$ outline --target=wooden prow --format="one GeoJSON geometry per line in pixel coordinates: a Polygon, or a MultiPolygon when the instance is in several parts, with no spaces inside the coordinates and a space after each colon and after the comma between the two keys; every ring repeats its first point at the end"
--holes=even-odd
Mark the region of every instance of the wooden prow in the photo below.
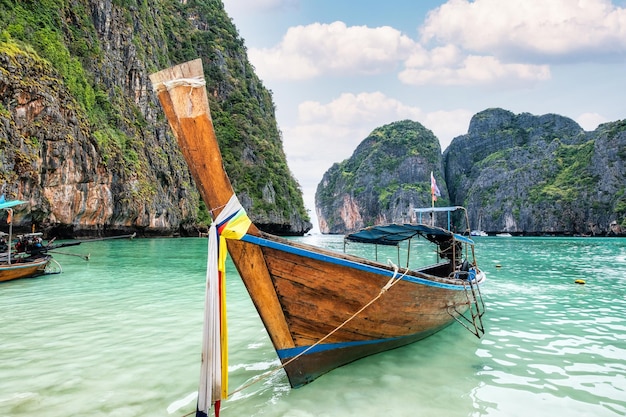
{"type": "MultiPolygon", "coordinates": [[[[224,168],[222,158],[212,122],[204,80],[203,69],[201,59],[198,59],[152,74],[150,78],[172,129],[190,169],[199,190],[213,217],[217,216],[234,193],[232,186],[224,168]],[[194,138],[199,136],[204,139],[191,142],[187,138],[194,138]]],[[[248,232],[255,234],[259,232],[253,224],[248,232]]]]}
{"type": "MultiPolygon", "coordinates": [[[[205,85],[201,58],[150,75],[150,79],[158,96],[170,125],[202,197],[215,220],[234,193],[232,186],[223,165],[223,161],[212,122],[205,85]]],[[[254,295],[253,301],[275,345],[285,349],[295,346],[291,336],[265,263],[264,255],[259,247],[254,245],[245,246],[239,240],[228,240],[227,243],[230,254],[249,292],[254,295]]],[[[247,234],[258,236],[262,234],[255,225],[251,223],[247,234]]]]}

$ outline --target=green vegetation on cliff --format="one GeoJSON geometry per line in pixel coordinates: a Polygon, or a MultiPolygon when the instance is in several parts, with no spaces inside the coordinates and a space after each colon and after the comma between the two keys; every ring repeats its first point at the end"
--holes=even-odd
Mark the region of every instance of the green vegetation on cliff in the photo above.
{"type": "Polygon", "coordinates": [[[594,148],[594,141],[588,141],[581,144],[560,144],[554,152],[551,159],[545,161],[546,169],[537,174],[542,177],[542,181],[536,185],[528,189],[528,201],[534,204],[541,202],[563,202],[570,203],[583,197],[594,185],[599,180],[590,171],[594,148]]]}
{"type": "Polygon", "coordinates": [[[442,157],[436,137],[418,123],[407,121],[393,123],[374,130],[358,147],[350,158],[334,165],[325,174],[317,189],[316,206],[323,233],[342,233],[364,226],[409,220],[407,214],[416,206],[430,205],[429,172],[433,170],[443,195],[436,205],[461,205],[467,208],[472,227],[495,233],[503,231],[522,234],[570,234],[621,235],[626,233],[626,120],[605,123],[592,132],[585,132],[574,120],[555,114],[537,116],[527,113],[517,114],[498,108],[484,110],[473,117],[467,134],[455,138],[442,157]],[[445,181],[440,178],[438,167],[443,167],[445,181]]]}
{"type": "MultiPolygon", "coordinates": [[[[30,62],[49,66],[72,98],[78,115],[108,170],[121,174],[120,183],[126,183],[137,176],[143,190],[139,196],[145,199],[153,198],[155,176],[162,178],[163,187],[172,183],[171,174],[155,172],[166,168],[173,173],[180,170],[180,158],[171,157],[171,145],[146,146],[154,141],[155,130],[167,125],[151,92],[147,74],[200,56],[204,63],[209,95],[217,136],[223,151],[225,165],[237,194],[250,204],[251,215],[260,225],[297,220],[301,224],[292,224],[295,233],[308,230],[308,214],[305,209],[300,188],[288,167],[275,117],[275,110],[271,95],[256,75],[247,58],[244,43],[219,1],[213,0],[158,0],[149,2],[144,0],[59,0],[27,1],[0,0],[0,53],[8,57],[31,55],[30,62]],[[155,126],[151,114],[156,115],[159,126],[155,126]]],[[[10,115],[10,105],[0,96],[0,102],[10,115]]],[[[19,59],[14,59],[15,68],[20,68],[19,59]]],[[[28,86],[31,91],[38,90],[37,86],[28,86]]]]}
{"type": "MultiPolygon", "coordinates": [[[[438,178],[441,165],[441,150],[439,142],[432,132],[417,122],[405,120],[380,127],[371,132],[361,143],[350,158],[334,165],[325,174],[317,189],[315,198],[319,216],[322,220],[322,231],[328,233],[341,233],[361,227],[373,225],[383,219],[401,222],[408,221],[411,216],[411,208],[430,205],[430,172],[434,171],[438,178]],[[345,218],[351,215],[355,218],[345,218]]],[[[446,205],[447,197],[443,186],[441,203],[446,205]]]]}
{"type": "Polygon", "coordinates": [[[488,109],[473,116],[468,134],[456,137],[443,155],[447,184],[453,203],[466,206],[470,217],[476,223],[481,220],[481,227],[488,232],[504,231],[531,234],[557,233],[570,234],[607,234],[611,223],[626,225],[626,206],[624,196],[626,189],[625,165],[626,161],[626,125],[623,120],[604,124],[592,132],[585,132],[575,121],[563,116],[552,114],[537,116],[526,113],[517,114],[501,109],[488,109]]]}

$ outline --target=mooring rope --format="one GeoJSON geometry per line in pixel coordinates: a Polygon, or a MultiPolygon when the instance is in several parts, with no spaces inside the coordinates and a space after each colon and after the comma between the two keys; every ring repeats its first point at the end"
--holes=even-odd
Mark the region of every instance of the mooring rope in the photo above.
{"type": "Polygon", "coordinates": [[[216,211],[224,208],[228,204],[224,204],[222,205],[214,208],[208,209],[209,213],[213,214],[216,211]]]}
{"type": "Polygon", "coordinates": [[[309,351],[323,342],[347,324],[375,302],[393,286],[405,277],[409,270],[408,268],[405,268],[405,272],[399,277],[397,277],[399,270],[398,266],[394,264],[390,259],[388,262],[394,269],[394,274],[385,285],[384,285],[376,296],[351,316],[325,336],[309,347],[280,366],[263,374],[260,375],[248,383],[241,386],[227,395],[229,397],[271,376],[298,359],[309,351]]]}

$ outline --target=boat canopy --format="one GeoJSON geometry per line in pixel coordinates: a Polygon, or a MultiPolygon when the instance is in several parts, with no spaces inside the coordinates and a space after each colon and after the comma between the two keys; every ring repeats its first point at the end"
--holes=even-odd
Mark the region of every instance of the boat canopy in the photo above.
{"type": "Polygon", "coordinates": [[[469,233],[469,221],[467,217],[467,212],[465,208],[461,206],[454,206],[436,207],[432,207],[420,208],[414,208],[413,210],[418,217],[417,222],[419,224],[424,224],[427,222],[423,221],[423,215],[430,214],[431,218],[431,225],[435,225],[433,224],[434,218],[432,217],[434,213],[446,213],[447,217],[447,230],[451,230],[452,224],[451,214],[457,211],[462,211],[464,215],[468,230],[469,233]]]}
{"type": "Polygon", "coordinates": [[[441,212],[453,212],[458,210],[462,210],[465,211],[465,208],[461,206],[448,206],[444,207],[433,207],[419,208],[415,208],[413,209],[415,213],[420,213],[441,212]]]}
{"type": "Polygon", "coordinates": [[[430,241],[439,241],[446,238],[451,239],[468,244],[474,245],[474,241],[467,237],[452,232],[442,228],[429,226],[422,224],[415,225],[409,224],[392,224],[388,225],[373,226],[345,236],[346,240],[355,242],[396,246],[403,241],[418,236],[422,236],[426,238],[430,241]]]}
{"type": "Polygon", "coordinates": [[[9,201],[5,201],[2,199],[0,199],[0,209],[5,209],[13,207],[19,205],[27,203],[26,201],[16,200],[9,201]]]}

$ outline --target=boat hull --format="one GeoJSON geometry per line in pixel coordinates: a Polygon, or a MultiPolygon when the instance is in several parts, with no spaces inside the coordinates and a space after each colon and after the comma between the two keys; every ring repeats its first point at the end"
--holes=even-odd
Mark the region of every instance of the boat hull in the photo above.
{"type": "Polygon", "coordinates": [[[318,349],[313,349],[306,354],[298,358],[296,362],[288,363],[295,351],[278,351],[282,363],[286,364],[284,368],[292,387],[296,388],[309,383],[327,372],[365,357],[414,343],[435,333],[451,323],[450,320],[440,328],[433,329],[402,337],[383,340],[374,340],[358,343],[328,344],[323,345],[318,349]]]}
{"type": "Polygon", "coordinates": [[[37,277],[46,274],[46,268],[50,260],[47,256],[46,257],[26,262],[18,262],[10,264],[4,264],[0,265],[0,282],[3,282],[17,279],[37,277]]]}
{"type": "Polygon", "coordinates": [[[414,342],[435,333],[455,321],[450,306],[455,306],[458,313],[467,310],[468,293],[462,280],[438,280],[425,274],[415,272],[402,278],[385,292],[384,287],[394,275],[393,270],[381,264],[357,262],[349,256],[320,252],[304,245],[294,246],[280,238],[247,236],[241,241],[229,242],[229,250],[252,299],[267,329],[292,386],[298,387],[333,369],[367,356],[414,342]],[[254,265],[254,274],[246,265],[254,265]],[[370,301],[374,301],[361,311],[370,301]]]}

